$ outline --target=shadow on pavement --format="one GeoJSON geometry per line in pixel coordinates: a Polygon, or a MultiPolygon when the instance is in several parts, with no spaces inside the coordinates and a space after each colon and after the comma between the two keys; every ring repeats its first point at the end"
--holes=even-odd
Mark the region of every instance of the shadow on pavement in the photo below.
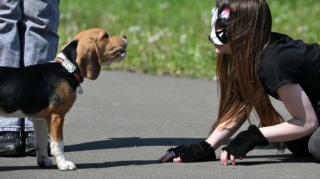
{"type": "MultiPolygon", "coordinates": [[[[195,143],[205,139],[203,138],[150,138],[131,137],[127,138],[112,138],[105,140],[84,143],[65,146],[65,152],[74,152],[88,150],[98,150],[109,149],[124,148],[133,147],[156,146],[168,146],[168,148],[177,146],[182,144],[186,144],[195,143]]],[[[237,165],[242,166],[260,165],[264,165],[280,163],[319,163],[315,159],[307,157],[298,157],[291,154],[279,154],[277,155],[259,155],[247,156],[244,160],[237,162],[237,165]],[[262,161],[246,161],[245,159],[252,159],[255,158],[266,158],[262,161]]],[[[158,164],[162,164],[154,160],[129,160],[127,161],[115,161],[99,163],[77,163],[76,165],[78,169],[88,169],[107,168],[125,166],[143,165],[158,164]]],[[[42,168],[37,166],[2,166],[0,170],[1,171],[30,170],[46,170],[57,169],[55,164],[54,166],[46,168],[42,168]]],[[[264,150],[269,149],[276,150],[270,146],[256,149],[262,149],[264,150]]],[[[225,144],[229,143],[229,139],[225,144]]]]}
{"type": "Polygon", "coordinates": [[[35,163],[31,163],[30,165],[34,165],[35,166],[1,166],[0,173],[3,172],[8,171],[12,171],[27,170],[40,170],[38,171],[43,170],[58,170],[56,165],[54,165],[50,167],[40,167],[36,165],[33,164],[35,163]]]}
{"type": "MultiPolygon", "coordinates": [[[[185,144],[196,143],[202,140],[205,140],[205,138],[147,138],[133,137],[130,137],[126,138],[111,138],[107,140],[96,141],[77,144],[70,145],[66,145],[65,148],[65,152],[74,152],[79,151],[94,150],[109,149],[124,148],[135,147],[156,146],[162,146],[175,147],[179,145],[185,144]]],[[[268,146],[264,147],[259,147],[255,149],[275,149],[271,146],[268,146]]],[[[224,143],[227,144],[233,139],[229,139],[229,140],[224,143]]]]}
{"type": "Polygon", "coordinates": [[[138,166],[143,165],[160,164],[162,163],[160,163],[155,160],[133,160],[129,161],[115,161],[111,162],[97,163],[80,163],[76,164],[77,168],[80,169],[88,169],[93,168],[91,169],[104,168],[118,167],[127,166],[132,166],[136,165],[138,166]]]}
{"type": "Polygon", "coordinates": [[[130,137],[128,138],[111,138],[107,140],[96,141],[65,146],[65,152],[71,152],[87,150],[93,150],[108,149],[125,148],[134,147],[155,146],[163,146],[174,147],[183,144],[195,143],[206,139],[202,138],[146,138],[134,137],[130,137]]]}

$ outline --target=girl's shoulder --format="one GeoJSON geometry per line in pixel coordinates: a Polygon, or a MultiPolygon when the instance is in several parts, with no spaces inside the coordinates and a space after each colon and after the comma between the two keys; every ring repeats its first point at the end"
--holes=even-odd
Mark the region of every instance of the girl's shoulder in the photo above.
{"type": "Polygon", "coordinates": [[[273,32],[270,36],[270,42],[266,48],[265,49],[261,57],[261,64],[271,64],[269,63],[276,64],[292,64],[309,63],[313,61],[319,61],[320,53],[320,47],[318,43],[308,44],[301,40],[295,40],[293,39],[289,36],[285,34],[277,33],[273,32]]]}
{"type": "Polygon", "coordinates": [[[297,54],[315,53],[317,52],[319,53],[320,48],[319,44],[315,43],[306,43],[302,40],[298,39],[296,40],[292,39],[289,35],[273,32],[272,32],[270,36],[270,42],[268,45],[265,50],[267,54],[270,51],[275,51],[280,53],[281,55],[281,52],[286,53],[293,53],[297,54]]]}
{"type": "Polygon", "coordinates": [[[301,40],[294,40],[287,35],[278,33],[272,33],[270,37],[270,42],[264,51],[261,57],[258,72],[259,78],[261,82],[271,96],[277,98],[276,91],[281,85],[291,83],[291,84],[304,83],[310,79],[314,78],[316,74],[320,74],[319,70],[320,68],[320,46],[317,44],[309,44],[305,43],[301,40]]]}

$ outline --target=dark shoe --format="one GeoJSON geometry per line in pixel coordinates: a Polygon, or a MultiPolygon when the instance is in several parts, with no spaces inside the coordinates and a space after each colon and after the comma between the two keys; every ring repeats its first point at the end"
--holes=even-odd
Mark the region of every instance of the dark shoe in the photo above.
{"type": "Polygon", "coordinates": [[[35,132],[26,132],[24,133],[25,141],[25,154],[28,156],[36,156],[35,138],[34,133],[35,132]]]}
{"type": "MultiPolygon", "coordinates": [[[[28,156],[36,156],[35,137],[33,130],[32,132],[26,132],[24,133],[25,139],[25,154],[28,156]]],[[[51,156],[50,143],[48,143],[48,155],[51,156]]]]}
{"type": "Polygon", "coordinates": [[[18,132],[0,132],[0,157],[20,157],[24,156],[22,144],[20,136],[18,132]]]}

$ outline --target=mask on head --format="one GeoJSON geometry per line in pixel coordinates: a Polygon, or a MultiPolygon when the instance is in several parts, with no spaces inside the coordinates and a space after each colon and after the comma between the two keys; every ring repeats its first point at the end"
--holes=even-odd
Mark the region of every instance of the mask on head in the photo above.
{"type": "Polygon", "coordinates": [[[220,11],[218,7],[216,7],[213,9],[212,10],[212,21],[211,19],[212,30],[210,36],[210,40],[214,43],[218,45],[222,45],[228,43],[227,33],[226,32],[226,28],[228,24],[228,20],[230,15],[230,10],[231,12],[229,5],[226,3],[221,6],[221,7],[220,11]]]}

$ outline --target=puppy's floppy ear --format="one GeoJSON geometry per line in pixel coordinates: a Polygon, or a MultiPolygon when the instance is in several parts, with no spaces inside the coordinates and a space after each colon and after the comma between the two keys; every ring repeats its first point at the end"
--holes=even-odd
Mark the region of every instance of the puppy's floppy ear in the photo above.
{"type": "Polygon", "coordinates": [[[76,60],[80,69],[81,73],[82,76],[92,80],[94,80],[98,77],[100,73],[101,67],[98,54],[97,47],[93,40],[92,40],[88,38],[82,38],[84,39],[80,39],[78,44],[77,51],[77,58],[76,60]]]}
{"type": "Polygon", "coordinates": [[[67,58],[73,62],[75,62],[77,55],[77,50],[78,40],[74,40],[70,42],[66,45],[65,45],[61,51],[67,58]]]}

